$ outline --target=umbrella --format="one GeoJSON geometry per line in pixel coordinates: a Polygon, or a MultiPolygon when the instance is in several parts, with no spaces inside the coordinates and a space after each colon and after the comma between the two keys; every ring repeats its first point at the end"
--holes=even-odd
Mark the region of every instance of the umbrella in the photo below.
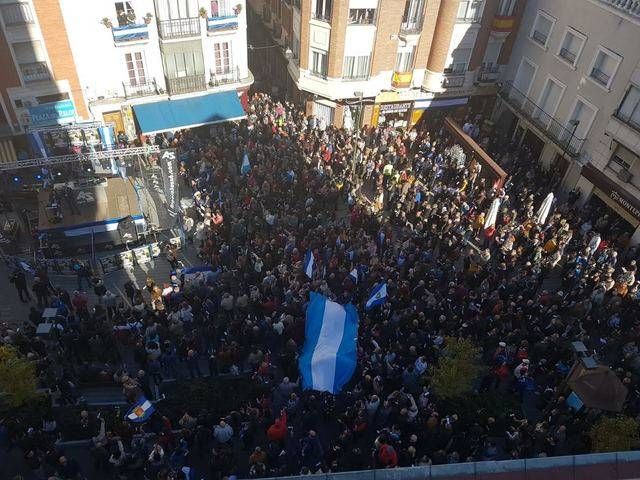
{"type": "Polygon", "coordinates": [[[497,216],[501,202],[499,198],[495,198],[492,203],[486,216],[484,226],[485,230],[491,227],[495,226],[497,216]]]}
{"type": "Polygon", "coordinates": [[[546,221],[548,215],[551,209],[552,204],[554,199],[554,193],[549,193],[544,200],[541,205],[535,217],[535,222],[542,226],[546,221]]]}
{"type": "Polygon", "coordinates": [[[569,377],[568,382],[569,387],[580,397],[586,407],[609,411],[620,412],[627,397],[628,390],[612,370],[605,366],[599,365],[594,368],[587,369],[580,363],[572,372],[569,377]]]}

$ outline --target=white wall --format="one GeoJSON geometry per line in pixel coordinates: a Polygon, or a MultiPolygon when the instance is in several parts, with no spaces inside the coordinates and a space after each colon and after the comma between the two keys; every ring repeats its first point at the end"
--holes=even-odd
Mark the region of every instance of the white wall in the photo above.
{"type": "Polygon", "coordinates": [[[555,114],[556,119],[564,123],[569,119],[577,97],[581,97],[598,109],[587,136],[588,140],[583,147],[580,162],[590,161],[599,168],[604,168],[612,153],[609,149],[611,138],[605,135],[605,129],[613,114],[617,109],[626,91],[633,71],[640,60],[640,26],[625,19],[591,2],[582,0],[529,0],[512,54],[504,76],[505,80],[514,80],[521,58],[526,57],[539,67],[532,82],[529,97],[537,102],[549,73],[566,87],[555,114]],[[599,44],[617,53],[622,59],[609,90],[602,88],[588,78],[594,57],[599,44]],[[569,26],[584,34],[587,38],[575,67],[570,66],[556,56],[566,30],[569,26]],[[554,17],[556,21],[545,50],[529,38],[538,10],[542,10],[554,17]]]}

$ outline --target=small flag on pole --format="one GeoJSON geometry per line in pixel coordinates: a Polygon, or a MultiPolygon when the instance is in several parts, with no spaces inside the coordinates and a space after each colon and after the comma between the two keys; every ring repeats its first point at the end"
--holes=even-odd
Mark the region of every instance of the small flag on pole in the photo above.
{"type": "Polygon", "coordinates": [[[350,273],[349,272],[349,277],[355,285],[356,284],[358,283],[358,272],[357,268],[354,267],[350,273]]]}
{"type": "Polygon", "coordinates": [[[304,265],[304,271],[307,276],[307,277],[312,278],[314,262],[314,256],[311,250],[309,249],[306,254],[305,256],[304,265]]]}
{"type": "Polygon", "coordinates": [[[241,175],[245,175],[251,170],[251,166],[249,160],[248,154],[245,152],[243,156],[243,158],[240,171],[241,175]]]}
{"type": "Polygon", "coordinates": [[[386,281],[375,286],[370,296],[365,305],[365,309],[369,310],[374,307],[384,304],[387,298],[387,286],[386,281]]]}
{"type": "Polygon", "coordinates": [[[147,421],[155,411],[153,404],[142,395],[141,395],[133,406],[126,415],[126,419],[132,422],[137,423],[141,423],[147,421]]]}

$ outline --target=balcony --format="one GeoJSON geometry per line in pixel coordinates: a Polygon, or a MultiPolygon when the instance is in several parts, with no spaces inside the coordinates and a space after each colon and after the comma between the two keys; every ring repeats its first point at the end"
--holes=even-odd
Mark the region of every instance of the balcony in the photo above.
{"type": "Polygon", "coordinates": [[[331,21],[331,13],[329,12],[312,12],[312,19],[328,23],[332,22],[331,21]]]}
{"type": "Polygon", "coordinates": [[[593,68],[590,74],[590,78],[591,78],[598,83],[605,87],[607,87],[609,83],[610,79],[610,76],[606,73],[596,68],[593,68]]]}
{"type": "Polygon", "coordinates": [[[420,17],[408,18],[404,18],[400,26],[400,33],[406,35],[418,34],[421,32],[423,24],[423,18],[421,15],[420,17]]]}
{"type": "Polygon", "coordinates": [[[207,85],[204,73],[190,76],[171,78],[166,78],[167,88],[169,95],[176,95],[189,93],[206,90],[207,85]]]}
{"type": "Polygon", "coordinates": [[[479,70],[477,78],[477,82],[481,84],[490,84],[495,83],[498,79],[500,75],[499,67],[496,64],[491,66],[483,67],[479,70]]]}
{"type": "Polygon", "coordinates": [[[501,32],[508,33],[514,30],[515,25],[516,21],[516,16],[495,16],[492,23],[491,30],[495,32],[501,32]]]}
{"type": "Polygon", "coordinates": [[[113,39],[116,44],[123,44],[131,42],[149,40],[148,24],[144,23],[142,24],[133,24],[121,26],[113,26],[112,31],[113,39]]]}
{"type": "Polygon", "coordinates": [[[209,17],[207,20],[207,30],[209,36],[218,32],[237,29],[238,27],[238,16],[234,14],[235,15],[229,15],[213,17],[209,17]]]}
{"type": "Polygon", "coordinates": [[[189,18],[166,20],[158,20],[158,27],[160,38],[164,40],[180,39],[199,36],[201,29],[199,17],[192,17],[194,18],[189,18]]]}
{"type": "Polygon", "coordinates": [[[460,88],[464,86],[465,80],[465,74],[462,72],[453,72],[449,73],[446,73],[442,81],[442,88],[460,88]]]}
{"type": "Polygon", "coordinates": [[[632,116],[622,113],[620,109],[619,109],[614,113],[614,117],[620,121],[626,124],[635,130],[640,134],[640,120],[632,118],[632,116]]]}
{"type": "Polygon", "coordinates": [[[24,82],[28,83],[51,80],[51,74],[48,67],[47,63],[43,61],[38,62],[20,63],[20,69],[24,82]]]}
{"type": "Polygon", "coordinates": [[[543,110],[522,92],[513,86],[512,82],[506,82],[502,88],[498,93],[501,98],[517,112],[538,128],[543,134],[562,149],[572,156],[576,157],[578,156],[585,141],[585,139],[576,138],[572,129],[566,127],[560,122],[543,110]]]}
{"type": "Polygon", "coordinates": [[[238,67],[230,67],[227,72],[221,71],[223,72],[217,71],[219,72],[212,71],[209,83],[209,87],[216,87],[228,84],[235,83],[239,82],[241,78],[240,76],[240,72],[238,67]]]}
{"type": "Polygon", "coordinates": [[[537,30],[534,30],[534,31],[531,38],[537,43],[541,45],[543,47],[545,47],[548,39],[548,35],[544,34],[544,33],[537,30]]]}
{"type": "Polygon", "coordinates": [[[575,63],[577,57],[576,53],[573,52],[565,48],[561,48],[560,53],[559,51],[559,56],[568,62],[572,65],[575,63]]]}
{"type": "Polygon", "coordinates": [[[640,18],[640,0],[598,0],[603,4],[619,12],[626,16],[637,19],[640,18]]]}
{"type": "Polygon", "coordinates": [[[123,86],[125,94],[125,98],[129,99],[141,97],[145,96],[158,95],[157,85],[155,79],[151,79],[143,83],[137,82],[131,82],[127,83],[123,82],[123,86]]]}
{"type": "Polygon", "coordinates": [[[391,83],[392,87],[397,88],[408,88],[412,85],[412,80],[413,72],[394,72],[392,78],[391,83]]]}

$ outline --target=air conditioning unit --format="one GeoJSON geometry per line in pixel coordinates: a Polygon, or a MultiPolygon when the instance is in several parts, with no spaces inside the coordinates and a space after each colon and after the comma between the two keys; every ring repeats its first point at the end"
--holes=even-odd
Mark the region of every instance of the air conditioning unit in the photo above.
{"type": "Polygon", "coordinates": [[[627,183],[631,180],[632,176],[631,172],[627,169],[625,168],[621,168],[618,172],[617,176],[619,180],[620,180],[625,183],[627,183]]]}

